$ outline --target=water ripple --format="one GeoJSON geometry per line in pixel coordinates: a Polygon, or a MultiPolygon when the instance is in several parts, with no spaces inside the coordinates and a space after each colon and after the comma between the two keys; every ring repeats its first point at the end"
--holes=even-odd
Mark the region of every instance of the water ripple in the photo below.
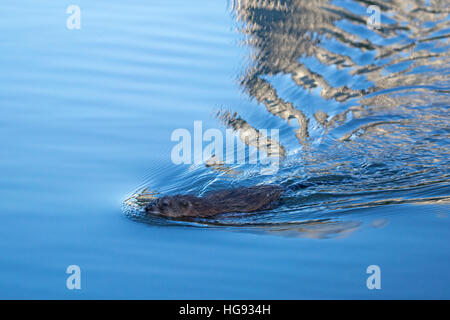
{"type": "MultiPolygon", "coordinates": [[[[381,28],[369,30],[366,21],[365,7],[370,3],[362,0],[346,1],[269,0],[265,1],[240,0],[230,2],[231,13],[235,19],[238,32],[242,34],[242,44],[249,52],[248,63],[237,77],[243,93],[253,102],[252,110],[238,106],[224,106],[232,109],[219,111],[218,123],[237,131],[276,127],[280,128],[280,145],[287,153],[276,176],[259,176],[258,171],[243,165],[232,165],[219,170],[201,165],[176,169],[177,181],[142,186],[126,201],[127,213],[153,223],[137,213],[143,207],[141,190],[156,190],[163,194],[191,193],[200,195],[209,190],[262,183],[277,183],[287,188],[282,204],[274,210],[253,215],[225,215],[215,219],[195,219],[183,222],[188,225],[215,227],[249,227],[271,233],[299,233],[306,236],[326,237],[351,233],[361,225],[357,217],[358,209],[380,206],[410,204],[447,204],[450,200],[449,157],[450,120],[449,99],[449,7],[446,1],[432,1],[427,5],[412,1],[369,2],[382,10],[381,28]],[[340,219],[348,215],[352,221],[340,219]]],[[[212,46],[209,39],[193,39],[203,46],[212,46]]]]}

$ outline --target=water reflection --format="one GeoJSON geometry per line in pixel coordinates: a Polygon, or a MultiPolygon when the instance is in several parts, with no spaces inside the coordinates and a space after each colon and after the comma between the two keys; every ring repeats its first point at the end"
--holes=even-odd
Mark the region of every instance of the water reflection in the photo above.
{"type": "MultiPolygon", "coordinates": [[[[447,16],[449,9],[446,1],[431,1],[426,7],[424,1],[392,1],[388,3],[380,1],[333,1],[283,0],[265,1],[237,0],[232,2],[232,10],[240,24],[240,32],[246,35],[245,44],[254,48],[251,64],[243,75],[241,83],[246,92],[267,108],[270,113],[285,120],[296,119],[300,128],[294,131],[300,142],[309,136],[312,118],[320,125],[327,128],[343,125],[348,119],[364,118],[380,109],[396,109],[406,100],[382,92],[388,89],[407,89],[419,86],[446,84],[448,77],[438,69],[448,65],[448,20],[447,16]],[[304,106],[280,98],[268,79],[276,75],[288,76],[300,89],[310,93],[314,90],[319,90],[321,98],[339,103],[339,109],[346,110],[329,115],[329,111],[317,108],[312,117],[305,115],[304,106]],[[385,17],[389,16],[388,23],[382,23],[380,29],[367,30],[365,8],[369,5],[378,5],[385,17]],[[334,85],[329,77],[340,73],[350,75],[349,81],[334,85]],[[364,88],[357,88],[361,81],[365,83],[364,88]],[[421,67],[426,67],[426,72],[421,71],[421,67]],[[360,14],[350,11],[351,7],[360,14]],[[350,107],[344,105],[350,100],[350,107]],[[345,4],[345,8],[338,5],[345,4]]],[[[427,88],[433,93],[439,88],[427,88]]]]}

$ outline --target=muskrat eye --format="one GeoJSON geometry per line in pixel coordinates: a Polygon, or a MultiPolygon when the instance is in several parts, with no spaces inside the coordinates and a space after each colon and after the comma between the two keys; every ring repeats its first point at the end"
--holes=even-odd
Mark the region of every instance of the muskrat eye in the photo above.
{"type": "Polygon", "coordinates": [[[165,208],[169,206],[169,201],[166,199],[165,199],[161,201],[161,206],[165,208]]]}

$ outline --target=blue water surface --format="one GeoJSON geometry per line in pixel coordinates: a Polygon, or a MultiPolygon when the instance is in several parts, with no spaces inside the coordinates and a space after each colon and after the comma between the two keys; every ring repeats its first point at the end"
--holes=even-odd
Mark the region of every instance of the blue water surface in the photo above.
{"type": "MultiPolygon", "coordinates": [[[[300,299],[321,298],[345,299],[418,298],[450,298],[450,238],[448,160],[448,60],[440,56],[437,71],[418,66],[417,72],[411,72],[410,62],[387,58],[383,76],[398,72],[430,77],[402,91],[395,109],[382,109],[360,118],[349,116],[342,126],[323,129],[314,118],[315,111],[326,110],[330,117],[356,105],[370,106],[376,102],[334,101],[317,97],[317,91],[297,87],[293,81],[276,81],[287,76],[281,71],[261,76],[309,118],[311,153],[318,161],[301,161],[280,171],[279,176],[263,178],[271,181],[306,180],[326,176],[325,183],[295,194],[297,204],[256,221],[259,228],[239,220],[233,224],[142,223],[123,214],[123,201],[138,188],[147,187],[163,193],[201,192],[215,183],[226,185],[232,179],[211,170],[174,165],[169,157],[174,143],[169,137],[176,128],[192,130],[195,119],[203,122],[203,128],[224,128],[211,113],[221,108],[235,110],[254,127],[277,126],[290,156],[306,153],[305,144],[299,144],[288,122],[266,111],[263,103],[242,90],[241,80],[249,65],[253,65],[251,36],[241,32],[244,24],[232,3],[220,0],[200,0],[189,2],[178,0],[76,1],[81,10],[81,30],[71,30],[66,27],[68,3],[54,0],[5,0],[0,11],[0,196],[0,299],[300,299]],[[391,131],[396,140],[383,146],[383,141],[358,138],[360,126],[387,120],[420,119],[431,120],[426,130],[413,124],[391,131]],[[70,264],[81,267],[81,290],[68,290],[66,269],[70,264]],[[366,268],[377,264],[381,269],[381,290],[368,290],[366,268]],[[362,141],[341,153],[342,159],[332,155],[334,142],[353,131],[349,141],[362,141]],[[419,84],[436,86],[423,94],[431,98],[424,102],[415,96],[408,101],[408,93],[419,84]],[[354,177],[344,186],[329,183],[337,175],[354,177]],[[313,172],[307,168],[328,164],[313,172]],[[318,220],[327,222],[324,226],[311,223],[318,220]],[[298,223],[295,228],[286,228],[293,222],[298,223]]],[[[315,59],[293,55],[293,62],[315,64],[317,72],[324,70],[332,85],[365,89],[377,82],[362,75],[351,76],[360,61],[339,73],[339,68],[326,68],[315,59]]],[[[336,48],[346,45],[350,53],[357,49],[325,37],[319,48],[336,48]]],[[[247,183],[260,180],[250,175],[241,179],[247,183]]],[[[391,90],[404,82],[392,82],[391,90]]],[[[361,54],[373,56],[376,49],[361,54]]],[[[343,19],[341,25],[352,26],[343,19]]]]}

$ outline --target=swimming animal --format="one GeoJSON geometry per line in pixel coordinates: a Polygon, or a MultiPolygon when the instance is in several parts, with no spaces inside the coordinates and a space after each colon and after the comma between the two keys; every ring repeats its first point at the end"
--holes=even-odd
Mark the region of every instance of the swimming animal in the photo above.
{"type": "Polygon", "coordinates": [[[193,195],[184,195],[164,196],[149,203],[145,208],[146,213],[156,215],[172,218],[195,217],[211,217],[223,213],[249,213],[269,209],[277,202],[284,191],[282,187],[274,185],[258,185],[260,186],[245,187],[222,190],[210,193],[202,197],[198,197],[193,195]]]}

